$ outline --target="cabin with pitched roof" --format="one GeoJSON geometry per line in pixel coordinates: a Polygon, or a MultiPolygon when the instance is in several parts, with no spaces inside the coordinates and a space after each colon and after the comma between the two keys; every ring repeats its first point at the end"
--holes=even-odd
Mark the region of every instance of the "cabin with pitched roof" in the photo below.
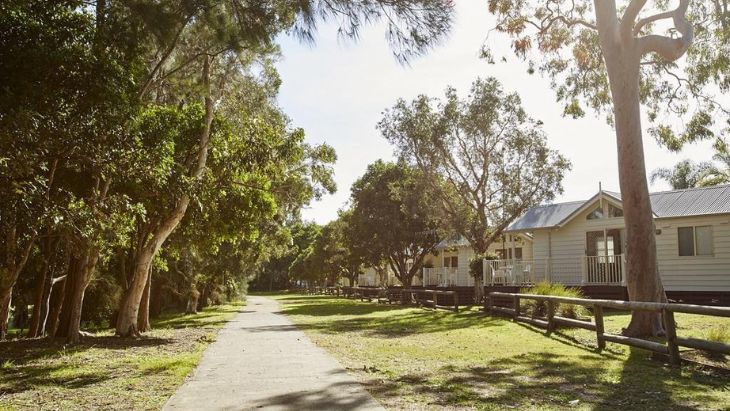
{"type": "MultiPolygon", "coordinates": [[[[625,292],[625,262],[626,244],[621,193],[601,190],[596,195],[585,201],[561,203],[534,207],[512,223],[505,232],[512,235],[525,234],[532,238],[532,255],[523,255],[522,260],[510,259],[493,262],[486,278],[487,286],[518,286],[545,280],[572,286],[601,287],[625,292]]],[[[712,300],[730,303],[730,185],[659,192],[650,195],[655,222],[659,271],[668,297],[687,301],[712,300]]]]}

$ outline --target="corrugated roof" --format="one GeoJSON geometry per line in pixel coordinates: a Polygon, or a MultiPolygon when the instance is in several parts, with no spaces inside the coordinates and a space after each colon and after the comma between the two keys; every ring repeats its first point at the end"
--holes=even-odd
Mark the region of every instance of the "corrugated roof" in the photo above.
{"type": "Polygon", "coordinates": [[[678,190],[653,193],[650,196],[654,213],[660,218],[690,216],[718,214],[730,213],[730,185],[719,186],[700,188],[693,188],[682,190],[678,190]]]}
{"type": "Polygon", "coordinates": [[[560,224],[565,219],[573,213],[583,205],[586,201],[574,201],[576,202],[560,203],[534,207],[530,209],[507,228],[506,231],[513,231],[528,230],[538,228],[554,227],[560,224]]]}
{"type": "MultiPolygon", "coordinates": [[[[650,194],[650,199],[653,211],[657,218],[662,218],[719,214],[730,214],[730,185],[719,186],[659,192],[650,194]]],[[[589,200],[540,206],[532,208],[510,225],[506,231],[516,231],[555,227],[559,225],[567,218],[594,197],[589,200]]],[[[621,199],[621,193],[603,190],[603,192],[617,199],[621,199]]]]}

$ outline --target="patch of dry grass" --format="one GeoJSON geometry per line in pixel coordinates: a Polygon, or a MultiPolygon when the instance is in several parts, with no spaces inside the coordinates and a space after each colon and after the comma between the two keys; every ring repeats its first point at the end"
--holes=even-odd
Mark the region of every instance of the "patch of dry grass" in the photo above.
{"type": "Polygon", "coordinates": [[[0,342],[0,409],[159,409],[197,364],[206,346],[215,339],[217,329],[240,310],[241,304],[232,304],[209,308],[196,315],[172,315],[153,321],[153,329],[140,339],[124,339],[112,336],[112,330],[102,331],[84,339],[80,344],[70,346],[48,339],[31,339],[0,342]]]}

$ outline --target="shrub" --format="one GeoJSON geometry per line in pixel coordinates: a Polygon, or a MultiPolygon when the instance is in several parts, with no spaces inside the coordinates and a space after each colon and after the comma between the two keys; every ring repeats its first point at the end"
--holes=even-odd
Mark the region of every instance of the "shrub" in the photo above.
{"type": "MultiPolygon", "coordinates": [[[[531,287],[522,289],[521,292],[528,294],[546,295],[579,298],[585,298],[579,289],[569,288],[560,284],[554,284],[546,282],[541,282],[531,287]]],[[[585,307],[577,305],[567,304],[556,304],[556,315],[563,317],[576,319],[577,318],[588,316],[589,314],[585,307]]],[[[525,312],[533,317],[543,317],[547,315],[547,303],[542,301],[524,300],[525,312]]]]}

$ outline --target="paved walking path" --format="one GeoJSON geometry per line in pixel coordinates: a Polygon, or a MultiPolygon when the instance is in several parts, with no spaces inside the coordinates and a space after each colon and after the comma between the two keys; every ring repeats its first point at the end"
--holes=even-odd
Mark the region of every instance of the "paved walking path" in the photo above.
{"type": "Polygon", "coordinates": [[[381,406],[353,379],[335,359],[314,344],[284,316],[278,313],[279,307],[277,302],[269,298],[249,295],[245,309],[221,329],[215,342],[209,346],[193,376],[183,384],[164,406],[163,410],[246,410],[250,409],[285,410],[384,410],[381,406]]]}

